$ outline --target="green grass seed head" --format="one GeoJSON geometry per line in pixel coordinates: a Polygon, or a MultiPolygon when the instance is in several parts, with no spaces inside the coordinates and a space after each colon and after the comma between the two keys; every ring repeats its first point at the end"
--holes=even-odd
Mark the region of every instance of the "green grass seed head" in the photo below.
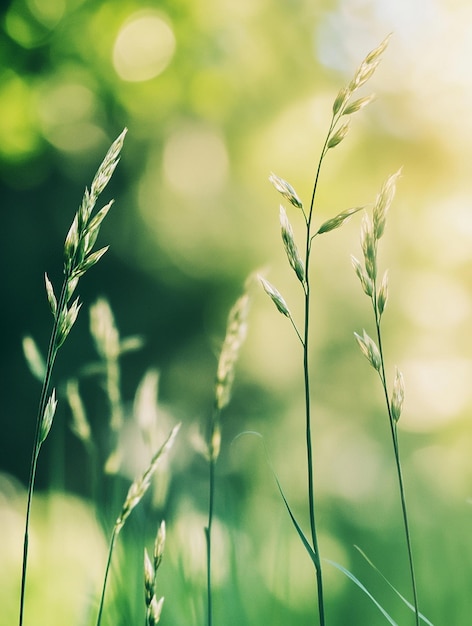
{"type": "Polygon", "coordinates": [[[299,209],[303,209],[303,205],[298,195],[295,190],[287,181],[276,175],[273,173],[269,176],[269,180],[277,191],[284,197],[294,206],[299,209]]]}
{"type": "Polygon", "coordinates": [[[387,214],[394,197],[396,189],[396,182],[401,174],[401,169],[400,169],[388,178],[384,183],[377,197],[373,210],[373,229],[375,238],[379,240],[382,236],[384,232],[387,214]]]}
{"type": "Polygon", "coordinates": [[[305,277],[305,268],[294,239],[293,229],[290,223],[284,207],[280,204],[280,219],[282,239],[289,263],[295,272],[300,282],[304,285],[305,277]]]}
{"type": "Polygon", "coordinates": [[[378,348],[376,344],[373,340],[367,333],[364,329],[362,336],[357,333],[354,333],[356,339],[361,350],[361,351],[375,370],[380,373],[381,372],[382,362],[381,356],[378,348]]]}
{"type": "Polygon", "coordinates": [[[403,406],[405,391],[404,383],[404,379],[402,374],[400,370],[396,367],[391,403],[392,417],[396,423],[400,418],[403,406]]]}
{"type": "Polygon", "coordinates": [[[377,298],[377,308],[378,314],[380,319],[385,309],[388,298],[388,269],[384,273],[381,284],[378,291],[377,298]]]}
{"type": "Polygon", "coordinates": [[[218,410],[222,409],[229,403],[235,372],[235,366],[239,355],[240,349],[246,337],[247,331],[247,318],[249,310],[249,295],[245,292],[236,302],[229,313],[225,337],[218,362],[215,389],[215,396],[216,406],[218,410]]]}
{"type": "Polygon", "coordinates": [[[264,277],[259,276],[260,282],[264,290],[271,299],[275,305],[279,312],[286,316],[286,317],[291,318],[291,315],[287,305],[284,299],[280,293],[273,285],[263,278],[264,277]]]}

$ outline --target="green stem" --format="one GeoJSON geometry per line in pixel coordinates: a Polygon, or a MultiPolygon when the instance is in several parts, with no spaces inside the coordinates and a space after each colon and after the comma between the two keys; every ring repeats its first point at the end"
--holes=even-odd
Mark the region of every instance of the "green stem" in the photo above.
{"type": "Polygon", "coordinates": [[[215,475],[215,469],[216,463],[214,458],[210,458],[209,465],[209,498],[208,519],[208,523],[205,529],[206,544],[207,574],[207,625],[212,626],[213,620],[212,584],[211,556],[212,548],[212,527],[214,507],[215,475]]]}
{"type": "Polygon", "coordinates": [[[316,522],[314,480],[314,471],[312,437],[311,401],[310,388],[309,345],[310,297],[310,288],[309,267],[312,237],[311,228],[314,205],[323,159],[326,154],[329,138],[336,123],[333,116],[321,153],[316,172],[308,216],[305,215],[306,225],[305,270],[305,282],[304,286],[305,294],[304,322],[303,355],[305,399],[306,432],[307,475],[308,489],[309,515],[312,543],[314,551],[317,557],[316,572],[318,607],[319,620],[320,626],[326,626],[325,616],[322,569],[319,552],[316,522]]]}
{"type": "Polygon", "coordinates": [[[380,355],[381,365],[381,371],[379,372],[384,392],[388,415],[394,452],[395,462],[401,502],[403,522],[407,549],[415,613],[415,622],[416,626],[420,626],[420,618],[418,598],[412,546],[408,517],[403,475],[401,465],[397,428],[395,420],[393,417],[386,379],[381,332],[380,321],[377,304],[377,288],[374,280],[374,289],[372,299],[375,317],[378,346],[380,355]]]}
{"type": "Polygon", "coordinates": [[[119,531],[117,531],[117,526],[115,525],[111,536],[106,567],[105,572],[101,595],[99,608],[97,618],[96,626],[100,626],[104,603],[106,589],[108,577],[111,565],[111,561],[114,548],[117,536],[119,531]]]}
{"type": "Polygon", "coordinates": [[[208,519],[207,526],[205,527],[207,576],[207,626],[212,626],[213,622],[212,574],[211,562],[212,548],[212,529],[214,513],[215,493],[215,477],[216,463],[219,452],[219,443],[217,444],[218,449],[215,449],[215,437],[219,428],[220,410],[216,403],[211,420],[208,437],[209,469],[209,488],[208,519]]]}
{"type": "Polygon", "coordinates": [[[24,608],[26,589],[27,565],[28,559],[29,537],[29,529],[31,508],[36,476],[38,458],[41,446],[40,440],[42,421],[47,401],[51,378],[54,365],[58,350],[56,343],[60,320],[62,311],[66,304],[66,297],[69,278],[67,274],[63,283],[59,300],[56,311],[55,319],[50,339],[46,363],[46,370],[43,382],[38,408],[34,441],[32,450],[26,509],[21,582],[19,617],[19,626],[22,626],[24,617],[24,608]]]}

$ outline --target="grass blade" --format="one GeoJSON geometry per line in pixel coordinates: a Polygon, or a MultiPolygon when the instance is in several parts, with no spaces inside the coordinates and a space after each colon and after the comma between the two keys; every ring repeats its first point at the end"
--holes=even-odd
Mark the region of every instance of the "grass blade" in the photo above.
{"type": "Polygon", "coordinates": [[[374,597],[367,589],[357,578],[357,577],[348,570],[339,564],[333,561],[326,559],[323,560],[336,568],[344,574],[360,588],[369,598],[371,600],[392,626],[399,626],[374,597]]]}

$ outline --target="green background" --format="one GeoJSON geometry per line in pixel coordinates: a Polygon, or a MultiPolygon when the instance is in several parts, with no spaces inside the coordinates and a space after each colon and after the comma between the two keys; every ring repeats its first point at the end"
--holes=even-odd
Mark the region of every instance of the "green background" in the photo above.
{"type": "MultiPolygon", "coordinates": [[[[106,539],[95,518],[89,457],[70,429],[71,415],[63,394],[66,380],[97,359],[88,326],[88,308],[101,296],[109,301],[122,337],[142,335],[143,348],[122,357],[122,395],[131,430],[124,437],[127,459],[120,477],[99,477],[98,515],[110,529],[132,478],[144,468],[151,452],[137,445],[132,427],[133,397],[148,368],[160,370],[156,436],[163,438],[173,423],[182,422],[178,443],[150,498],[138,508],[123,532],[104,624],[142,624],[142,545],[149,546],[162,516],[168,521],[168,540],[158,588],[166,598],[161,623],[188,626],[205,623],[204,530],[207,501],[207,467],[193,444],[211,412],[217,356],[229,311],[249,275],[258,270],[282,292],[297,320],[302,320],[302,294],[280,242],[277,194],[267,180],[271,170],[289,181],[308,205],[317,161],[330,121],[332,102],[366,54],[390,32],[394,33],[381,65],[362,93],[377,92],[376,100],[353,118],[348,137],[328,155],[321,177],[316,217],[320,222],[349,207],[372,203],[385,177],[404,166],[381,246],[379,263],[390,270],[390,300],[383,320],[389,380],[398,364],[406,379],[406,402],[399,428],[422,612],[435,624],[467,625],[470,621],[471,509],[472,305],[471,46],[468,28],[472,11],[467,2],[427,1],[181,0],[156,3],[66,0],[17,0],[2,8],[0,40],[0,147],[2,300],[0,482],[0,624],[16,623],[25,500],[39,386],[28,371],[21,349],[22,336],[31,335],[45,353],[52,321],[44,291],[44,271],[60,289],[63,241],[83,193],[109,145],[125,126],[129,129],[120,163],[102,202],[116,201],[102,228],[98,245],[111,244],[108,254],[82,279],[78,291],[84,304],[78,321],[60,354],[54,379],[60,400],[52,431],[42,450],[34,505],[26,620],[43,626],[91,624],[105,561],[106,539]]],[[[304,529],[307,525],[301,353],[292,328],[261,290],[253,287],[248,336],[238,365],[232,402],[224,412],[222,452],[217,471],[215,597],[215,624],[316,624],[314,573],[278,494],[264,448],[304,529]]],[[[411,614],[353,547],[358,544],[400,591],[411,596],[389,431],[379,384],[355,343],[352,332],[372,331],[371,311],[350,264],[350,253],[359,255],[359,215],[343,227],[316,240],[313,252],[312,371],[316,486],[321,555],[351,569],[401,625],[414,623],[411,614]]],[[[325,564],[328,624],[341,626],[387,623],[366,597],[339,572],[325,564]]],[[[80,383],[102,462],[109,450],[106,403],[99,379],[87,376],[80,383]]],[[[298,242],[303,238],[303,216],[286,206],[298,242]]]]}

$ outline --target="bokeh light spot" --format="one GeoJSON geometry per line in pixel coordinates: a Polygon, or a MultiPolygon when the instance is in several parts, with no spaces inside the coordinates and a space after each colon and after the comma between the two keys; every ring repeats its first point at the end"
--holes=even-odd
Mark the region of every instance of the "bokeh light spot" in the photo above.
{"type": "Polygon", "coordinates": [[[66,9],[66,5],[65,0],[28,0],[27,3],[31,12],[40,23],[47,27],[52,28],[60,21],[64,14],[66,9]]]}
{"type": "Polygon", "coordinates": [[[174,189],[184,195],[201,195],[215,193],[222,187],[227,177],[229,161],[226,147],[221,137],[213,131],[197,127],[190,127],[178,131],[169,138],[164,148],[164,170],[167,180],[174,189]]]}
{"type": "Polygon", "coordinates": [[[113,53],[113,65],[120,78],[126,81],[134,82],[145,81],[153,78],[160,74],[169,64],[175,51],[176,43],[173,31],[169,25],[160,15],[155,12],[146,11],[134,14],[122,27],[115,42],[113,53]]]}
{"type": "Polygon", "coordinates": [[[43,132],[48,141],[61,150],[67,152],[82,152],[96,148],[104,139],[104,132],[95,121],[95,116],[97,109],[97,102],[93,91],[87,86],[78,82],[61,83],[45,85],[40,96],[38,110],[43,132]]]}

